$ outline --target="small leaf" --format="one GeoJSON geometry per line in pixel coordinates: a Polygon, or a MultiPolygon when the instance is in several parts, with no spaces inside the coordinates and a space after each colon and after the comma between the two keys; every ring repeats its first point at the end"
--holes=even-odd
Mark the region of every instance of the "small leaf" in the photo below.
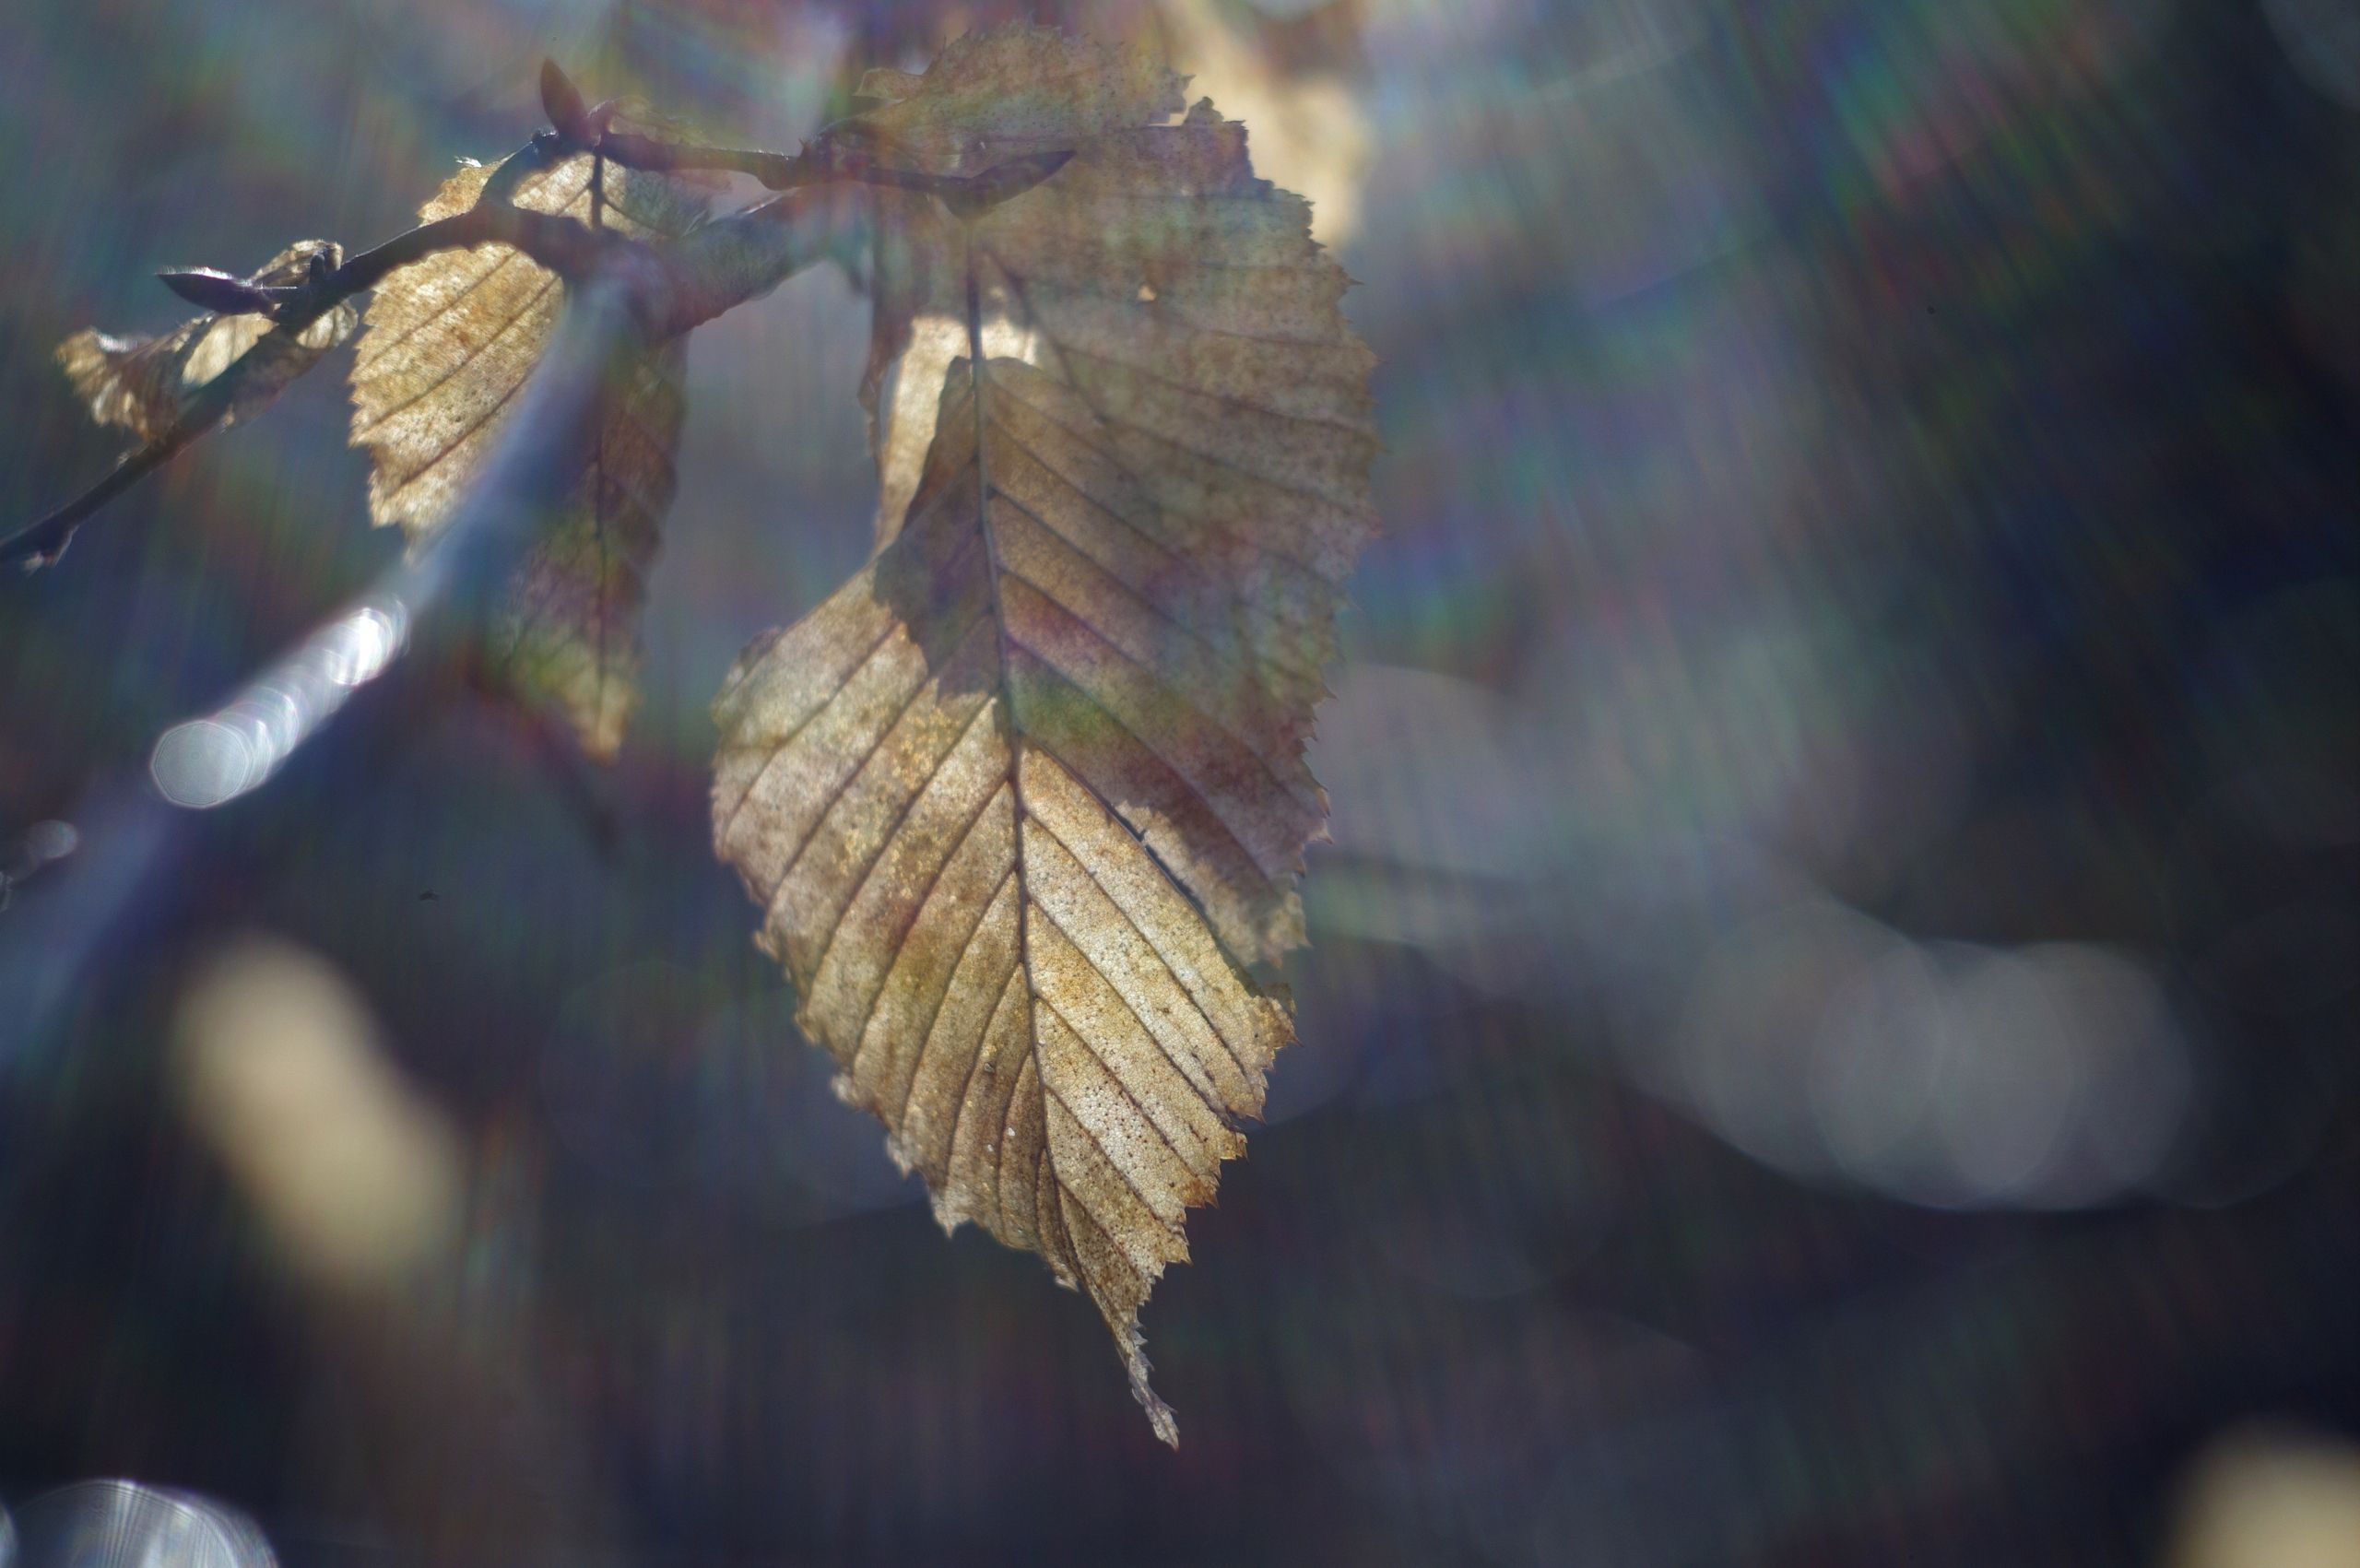
{"type": "MultiPolygon", "coordinates": [[[[511,247],[495,244],[438,254],[391,274],[376,292],[355,351],[352,441],[372,452],[371,513],[376,524],[400,525],[415,548],[432,537],[470,488],[555,328],[564,297],[561,280],[511,247]]],[[[616,754],[638,700],[637,613],[675,484],[673,464],[681,425],[684,346],[677,340],[654,349],[607,389],[594,455],[563,515],[550,525],[513,584],[488,640],[489,668],[513,690],[562,713],[589,755],[604,760],[616,754]]],[[[702,218],[706,195],[695,182],[606,164],[602,222],[632,238],[668,237],[685,232],[702,218]]],[[[590,218],[593,157],[584,152],[522,180],[513,197],[519,208],[590,218]]],[[[490,171],[471,164],[452,178],[420,213],[428,222],[468,209],[483,188],[490,171]]]]}
{"type": "MultiPolygon", "coordinates": [[[[147,442],[160,440],[177,425],[186,399],[237,365],[241,381],[221,422],[225,426],[258,412],[354,330],[360,312],[341,303],[300,330],[289,332],[261,314],[204,314],[158,337],[121,337],[87,328],[65,340],[57,350],[57,360],[99,422],[128,429],[147,442]]],[[[342,260],[339,248],[327,241],[306,241],[290,247],[242,282],[209,271],[202,275],[245,291],[293,287],[307,278],[315,255],[333,267],[342,260]]]]}
{"type": "Polygon", "coordinates": [[[1149,1385],[1137,1315],[1166,1264],[1186,1259],[1185,1209],[1212,1199],[1221,1161],[1244,1151],[1234,1120],[1259,1113],[1268,1064],[1294,1035],[1287,1004],[1253,976],[1303,940],[1297,878],[1326,805],[1303,760],[1345,574],[1371,529],[1368,354],[1341,319],[1342,273],[1309,242],[1305,205],[1252,177],[1242,130],[1203,107],[1176,125],[1177,81],[1061,35],[1015,28],[962,41],[892,103],[822,136],[921,174],[975,178],[1012,161],[1071,153],[1056,172],[962,223],[931,197],[885,190],[872,374],[895,385],[883,423],[880,548],[868,568],[801,623],[749,649],[716,701],[715,845],[766,911],[761,940],[798,987],[801,1028],[836,1058],[841,1094],[881,1117],[896,1161],[923,1173],[945,1227],[971,1219],[1092,1297],[1159,1437],[1177,1441],[1173,1416],[1149,1385]]]}

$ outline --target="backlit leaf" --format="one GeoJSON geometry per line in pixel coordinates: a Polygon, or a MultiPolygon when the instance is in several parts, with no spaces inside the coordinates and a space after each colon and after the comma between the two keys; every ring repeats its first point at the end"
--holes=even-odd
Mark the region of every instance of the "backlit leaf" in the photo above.
{"type": "MultiPolygon", "coordinates": [[[[350,304],[338,304],[299,330],[284,331],[265,315],[204,313],[159,336],[119,337],[88,328],[67,338],[57,349],[56,359],[98,422],[125,428],[145,442],[157,442],[173,428],[188,397],[239,364],[240,384],[219,424],[227,425],[258,412],[352,332],[360,314],[350,304]]],[[[340,247],[326,241],[304,241],[286,249],[245,281],[258,287],[289,286],[302,282],[317,256],[330,268],[341,264],[340,247]]]]}
{"type": "Polygon", "coordinates": [[[1296,880],[1326,806],[1302,759],[1345,575],[1370,530],[1368,355],[1340,316],[1344,275],[1309,242],[1305,205],[1252,176],[1243,130],[1201,105],[1177,124],[1178,80],[1053,33],[1014,28],[955,44],[925,77],[880,84],[894,101],[820,141],[919,172],[973,177],[1007,157],[1074,149],[1055,176],[966,223],[926,196],[887,192],[878,277],[880,469],[889,491],[912,469],[870,565],[804,621],[749,648],[716,702],[715,844],[766,909],[761,939],[798,986],[801,1027],[840,1064],[839,1092],[883,1119],[895,1160],[924,1175],[943,1224],[973,1220],[1087,1292],[1103,1315],[1159,1436],[1177,1441],[1172,1415],[1149,1387],[1137,1314],[1166,1264],[1186,1259],[1185,1209],[1212,1199],[1221,1161],[1244,1151],[1235,1121],[1259,1113],[1268,1062],[1293,1035],[1288,1005],[1255,977],[1303,939],[1296,880]]]}
{"type": "MultiPolygon", "coordinates": [[[[371,513],[375,523],[399,525],[415,547],[434,536],[472,486],[554,329],[564,300],[561,280],[512,247],[492,244],[436,254],[388,276],[369,308],[353,366],[353,441],[372,452],[371,513]]],[[[682,419],[683,345],[676,339],[646,355],[606,390],[594,456],[561,516],[551,522],[524,565],[488,638],[489,666],[517,692],[558,708],[593,757],[610,758],[618,749],[638,699],[638,608],[675,486],[674,462],[682,419]]],[[[602,225],[636,238],[678,236],[699,221],[706,206],[702,189],[686,180],[607,166],[596,217],[602,225]]],[[[525,178],[514,194],[519,208],[593,218],[592,158],[584,153],[525,178]]],[[[471,164],[451,178],[420,213],[429,221],[467,210],[491,171],[471,164]]]]}

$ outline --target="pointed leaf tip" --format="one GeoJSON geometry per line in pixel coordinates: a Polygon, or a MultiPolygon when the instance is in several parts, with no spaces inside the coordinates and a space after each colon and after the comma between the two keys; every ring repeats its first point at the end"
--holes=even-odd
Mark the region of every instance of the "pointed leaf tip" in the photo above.
{"type": "Polygon", "coordinates": [[[846,1098],[880,1117],[894,1159],[925,1177],[939,1221],[969,1220],[1031,1252],[1096,1306],[1156,1438],[1176,1446],[1177,1422],[1151,1385],[1138,1315],[1167,1267],[1186,1260],[1186,1212],[1213,1200],[1221,1161],[1240,1156],[1274,1055],[1294,1039],[1291,997],[1260,973],[1304,939],[1296,881],[1328,806],[1304,759],[1347,572],[1372,528],[1369,354],[1341,315],[1342,273],[1312,244],[1304,205],[1255,176],[1242,127],[1207,111],[1187,123],[1171,73],[1045,30],[1013,27],[958,43],[883,107],[838,124],[812,149],[906,176],[877,195],[876,328],[864,398],[875,417],[880,475],[879,548],[861,574],[801,622],[750,649],[715,704],[714,843],[764,911],[762,945],[798,989],[797,1027],[835,1058],[846,1098]]]}

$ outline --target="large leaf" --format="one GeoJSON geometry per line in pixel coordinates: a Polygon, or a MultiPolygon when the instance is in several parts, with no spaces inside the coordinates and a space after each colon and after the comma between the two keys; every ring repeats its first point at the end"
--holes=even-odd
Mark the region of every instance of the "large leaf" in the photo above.
{"type": "MultiPolygon", "coordinates": [[[[1296,880],[1326,806],[1302,759],[1345,573],[1370,529],[1367,355],[1339,314],[1345,277],[1308,240],[1304,204],[1252,177],[1242,130],[1203,106],[1175,125],[1176,80],[1142,91],[1127,63],[1054,35],[1019,29],[957,44],[926,77],[883,82],[896,122],[927,133],[905,145],[873,120],[820,142],[927,173],[981,173],[974,147],[1035,155],[1062,138],[1075,155],[1055,176],[968,223],[918,196],[889,196],[892,237],[879,274],[879,336],[904,407],[914,376],[938,388],[922,470],[870,565],[806,620],[749,648],[717,701],[716,846],[766,908],[762,942],[799,987],[802,1028],[838,1060],[840,1092],[884,1120],[894,1158],[924,1175],[944,1225],[973,1220],[1091,1295],[1160,1437],[1177,1441],[1171,1414],[1149,1387],[1137,1313],[1165,1265],[1186,1258],[1185,1208],[1212,1198],[1221,1161],[1243,1152],[1234,1120],[1258,1113],[1268,1062],[1293,1035],[1288,1007],[1253,973],[1302,940],[1296,880]],[[950,130],[920,111],[939,72],[956,88],[966,123],[950,130]],[[963,352],[946,365],[930,341],[956,334],[963,352]],[[981,89],[1001,69],[1013,99],[981,89]]],[[[884,421],[884,474],[914,428],[904,411],[884,421]]]]}
{"type": "MultiPolygon", "coordinates": [[[[159,336],[118,336],[86,328],[60,344],[55,358],[97,421],[127,429],[146,442],[161,441],[174,429],[188,398],[236,366],[241,369],[238,387],[219,422],[223,427],[258,412],[350,334],[360,318],[353,306],[339,303],[300,329],[283,330],[264,315],[204,313],[159,336]]],[[[302,283],[314,263],[332,268],[341,263],[341,249],[328,241],[304,241],[287,248],[245,281],[260,288],[302,283]]]]}
{"type": "MultiPolygon", "coordinates": [[[[512,247],[492,244],[439,253],[388,276],[369,308],[353,370],[353,441],[372,453],[370,504],[373,521],[400,525],[415,546],[434,536],[472,485],[554,330],[564,300],[561,280],[512,247]]],[[[675,486],[674,462],[682,419],[683,345],[676,339],[643,357],[605,392],[595,454],[567,504],[522,567],[488,640],[489,666],[518,692],[558,707],[593,757],[613,756],[638,700],[638,609],[675,486]]],[[[633,237],[677,236],[694,225],[705,211],[704,191],[678,178],[607,167],[596,218],[633,237]]],[[[592,158],[581,154],[524,179],[514,203],[525,209],[593,218],[592,158]]],[[[469,208],[491,172],[471,164],[451,178],[420,212],[429,222],[469,208]]]]}

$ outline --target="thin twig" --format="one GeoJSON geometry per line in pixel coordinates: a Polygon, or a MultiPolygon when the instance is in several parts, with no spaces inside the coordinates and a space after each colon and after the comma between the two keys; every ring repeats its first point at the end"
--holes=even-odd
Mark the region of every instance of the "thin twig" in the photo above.
{"type": "MultiPolygon", "coordinates": [[[[502,162],[468,211],[416,227],[318,276],[288,288],[251,290],[268,299],[276,335],[292,339],[341,302],[378,286],[392,271],[442,251],[493,242],[509,244],[569,278],[585,277],[608,248],[634,242],[610,233],[601,240],[575,219],[513,207],[514,188],[527,176],[548,167],[566,152],[560,138],[545,133],[502,162]]],[[[171,428],[125,455],[97,483],[41,519],[0,542],[0,566],[16,565],[30,570],[55,563],[79,525],[98,510],[222,423],[240,395],[253,368],[268,362],[272,357],[250,350],[184,400],[171,428]]]]}
{"type": "Polygon", "coordinates": [[[750,208],[701,226],[664,248],[672,274],[671,316],[662,324],[665,335],[678,335],[773,290],[789,277],[820,260],[834,259],[853,266],[867,254],[875,214],[872,197],[859,186],[816,186],[782,195],[750,208]]]}
{"type": "MultiPolygon", "coordinates": [[[[450,657],[419,658],[420,645],[444,654],[471,649],[491,602],[578,480],[608,378],[659,339],[767,289],[839,246],[864,217],[858,192],[801,192],[697,230],[678,255],[608,236],[584,245],[572,221],[512,209],[517,183],[575,149],[547,134],[498,167],[472,211],[407,232],[302,285],[302,297],[276,301],[278,331],[299,332],[335,304],[433,251],[492,239],[519,245],[554,267],[578,266],[560,325],[476,484],[421,556],[403,563],[209,713],[166,732],[144,774],[101,781],[71,815],[82,831],[83,850],[16,900],[0,953],[0,1106],[45,1053],[121,950],[159,939],[194,916],[236,867],[251,872],[258,851],[290,835],[282,811],[251,805],[251,796],[339,803],[383,778],[423,714],[453,690],[450,657]],[[158,787],[173,767],[178,800],[158,787]]],[[[235,365],[189,401],[168,438],[127,457],[88,496],[8,545],[7,560],[60,548],[74,524],[211,426],[233,396],[235,365]]]]}
{"type": "MultiPolygon", "coordinates": [[[[248,304],[271,315],[276,334],[292,337],[350,297],[375,288],[393,271],[442,251],[503,242],[576,285],[620,250],[644,253],[673,276],[655,329],[661,336],[680,332],[767,291],[820,253],[854,254],[873,216],[865,203],[814,193],[826,187],[880,186],[932,195],[962,219],[971,219],[1054,175],[1070,155],[1063,152],[1013,159],[972,178],[936,175],[879,165],[866,151],[823,135],[818,154],[808,147],[795,155],[668,143],[611,127],[612,104],[586,110],[570,81],[550,64],[541,77],[544,101],[559,128],[542,132],[495,169],[468,211],[424,224],[291,286],[259,287],[204,269],[165,276],[177,293],[227,306],[248,304]],[[514,206],[513,195],[525,178],[585,151],[599,161],[647,171],[724,170],[748,173],[786,195],[702,228],[663,249],[571,218],[514,206]]],[[[103,478],[46,516],[0,541],[0,566],[42,567],[55,563],[83,521],[225,420],[254,367],[272,358],[250,351],[185,399],[171,429],[122,458],[103,478]]]]}
{"type": "Polygon", "coordinates": [[[818,151],[808,146],[795,155],[667,142],[608,127],[586,145],[624,167],[656,172],[718,171],[748,173],[772,190],[784,192],[819,185],[853,183],[900,189],[937,196],[961,217],[970,217],[1015,195],[1056,172],[1071,155],[1067,151],[1009,159],[979,174],[966,177],[935,174],[895,167],[823,135],[818,151]]]}
{"type": "Polygon", "coordinates": [[[317,796],[348,803],[354,790],[380,779],[414,729],[420,710],[448,687],[449,657],[418,657],[464,651],[481,626],[484,607],[538,537],[578,478],[609,377],[646,350],[648,322],[667,315],[664,276],[620,250],[571,295],[559,330],[479,480],[422,556],[392,568],[365,594],[208,714],[166,731],[147,778],[101,784],[75,814],[84,849],[18,902],[0,949],[0,1014],[10,1025],[0,1049],[0,1098],[74,1010],[113,950],[166,933],[210,895],[209,862],[250,867],[257,840],[284,839],[288,829],[233,804],[301,762],[317,796]]]}

